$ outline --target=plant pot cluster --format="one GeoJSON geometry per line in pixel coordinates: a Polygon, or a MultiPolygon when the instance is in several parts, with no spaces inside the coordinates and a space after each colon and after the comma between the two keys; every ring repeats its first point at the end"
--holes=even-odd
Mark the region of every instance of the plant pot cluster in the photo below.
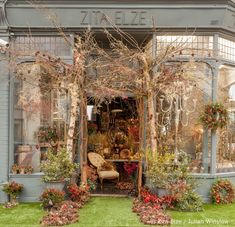
{"type": "Polygon", "coordinates": [[[47,210],[47,214],[42,218],[41,223],[44,226],[60,226],[74,223],[78,221],[79,217],[79,209],[82,208],[89,199],[90,198],[89,187],[85,186],[79,186],[74,183],[70,183],[67,187],[66,193],[61,190],[53,188],[47,188],[43,193],[40,198],[43,208],[47,210]],[[65,197],[69,199],[65,200],[65,197]]]}
{"type": "Polygon", "coordinates": [[[170,225],[171,223],[171,218],[165,211],[166,208],[171,208],[173,207],[174,197],[170,195],[159,197],[157,195],[153,194],[147,189],[142,189],[141,191],[140,198],[134,200],[132,210],[139,215],[140,219],[140,221],[144,223],[144,224],[155,225],[170,225]]]}
{"type": "Polygon", "coordinates": [[[32,174],[33,172],[33,167],[29,165],[19,165],[15,164],[13,165],[12,166],[12,173],[15,174],[32,174]]]}

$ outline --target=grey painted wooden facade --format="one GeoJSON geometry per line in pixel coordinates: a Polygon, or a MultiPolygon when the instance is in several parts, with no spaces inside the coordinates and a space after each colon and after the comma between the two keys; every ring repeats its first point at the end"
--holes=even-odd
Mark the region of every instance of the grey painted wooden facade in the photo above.
{"type": "MultiPolygon", "coordinates": [[[[8,181],[8,173],[9,153],[9,92],[10,88],[9,83],[9,77],[8,62],[6,61],[1,61],[0,64],[0,117],[0,168],[0,185],[5,182],[8,181]]],[[[2,192],[0,190],[0,199],[5,199],[5,198],[2,192]]],[[[5,56],[1,54],[0,58],[4,58],[7,56],[5,56]]]]}
{"type": "MultiPolygon", "coordinates": [[[[74,0],[41,0],[37,8],[33,5],[28,4],[25,0],[0,0],[0,38],[7,40],[19,35],[27,34],[30,30],[32,35],[39,35],[52,34],[52,31],[56,32],[54,25],[47,19],[48,15],[57,15],[58,22],[69,34],[80,31],[88,26],[98,31],[104,27],[111,27],[105,18],[107,14],[111,21],[120,27],[130,32],[136,37],[142,39],[147,33],[152,34],[153,25],[161,32],[167,32],[176,33],[195,30],[196,33],[211,34],[216,33],[225,35],[235,39],[235,5],[234,1],[224,0],[178,0],[148,0],[144,1],[136,0],[100,0],[96,1],[88,0],[84,1],[74,0]]],[[[25,176],[9,174],[9,167],[12,163],[13,151],[13,125],[11,121],[12,117],[12,112],[11,91],[9,83],[9,71],[7,61],[1,61],[0,64],[0,185],[10,179],[25,184],[25,190],[22,197],[22,201],[36,201],[44,186],[40,179],[42,174],[23,175],[25,176]]],[[[211,169],[211,174],[197,174],[196,177],[201,179],[202,183],[201,187],[198,189],[205,199],[208,199],[208,190],[214,178],[219,177],[228,177],[226,174],[215,174],[216,147],[211,159],[214,163],[211,169]]],[[[209,63],[215,71],[215,75],[218,71],[217,59],[210,59],[209,63]]],[[[5,196],[0,190],[0,203],[6,200],[5,196]]],[[[235,182],[235,174],[230,173],[229,178],[235,182]]],[[[215,145],[216,137],[214,134],[212,144],[215,145]]],[[[0,57],[8,58],[3,52],[0,57]]]]}

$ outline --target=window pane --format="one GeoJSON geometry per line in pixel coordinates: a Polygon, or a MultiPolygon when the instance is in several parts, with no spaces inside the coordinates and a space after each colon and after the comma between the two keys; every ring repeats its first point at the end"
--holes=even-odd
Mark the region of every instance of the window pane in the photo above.
{"type": "MultiPolygon", "coordinates": [[[[58,143],[62,145],[65,144],[67,126],[68,116],[68,105],[69,100],[66,92],[59,91],[56,89],[47,89],[42,85],[41,74],[41,70],[38,65],[31,63],[23,63],[19,70],[23,73],[25,80],[21,81],[15,81],[14,90],[14,163],[21,169],[26,169],[25,166],[32,166],[35,173],[40,171],[40,163],[44,156],[45,152],[51,145],[51,141],[48,141],[42,132],[54,129],[58,135],[58,143]]],[[[43,70],[43,74],[45,77],[45,73],[43,70]]],[[[50,88],[50,81],[48,81],[50,88]]]]}
{"type": "Polygon", "coordinates": [[[220,67],[220,71],[218,83],[218,94],[219,102],[223,103],[228,110],[229,116],[229,122],[228,127],[218,130],[218,137],[219,139],[217,155],[217,172],[224,172],[235,171],[235,83],[235,68],[223,65],[220,67]]]}

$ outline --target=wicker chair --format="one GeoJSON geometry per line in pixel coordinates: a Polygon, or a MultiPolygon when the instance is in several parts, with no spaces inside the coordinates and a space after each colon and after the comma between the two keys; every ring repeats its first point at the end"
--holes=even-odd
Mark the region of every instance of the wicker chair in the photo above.
{"type": "Polygon", "coordinates": [[[88,158],[90,162],[93,166],[97,168],[97,172],[100,180],[101,186],[101,190],[103,190],[103,180],[106,179],[111,179],[109,180],[117,179],[119,182],[119,173],[113,169],[111,170],[102,170],[101,167],[102,165],[105,161],[102,156],[96,153],[92,152],[91,152],[89,153],[88,154],[88,158]]]}

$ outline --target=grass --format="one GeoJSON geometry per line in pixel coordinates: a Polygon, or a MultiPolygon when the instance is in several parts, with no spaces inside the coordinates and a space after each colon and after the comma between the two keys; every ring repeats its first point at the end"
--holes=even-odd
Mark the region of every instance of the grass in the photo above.
{"type": "MultiPolygon", "coordinates": [[[[121,227],[123,226],[138,227],[147,226],[140,223],[137,215],[131,211],[132,200],[127,198],[96,197],[91,199],[87,205],[79,212],[80,215],[79,222],[68,226],[79,227],[121,227]]],[[[179,212],[173,211],[169,212],[173,219],[173,226],[184,227],[222,227],[222,226],[231,227],[235,227],[235,204],[230,205],[204,205],[204,212],[193,213],[189,212],[179,212]]],[[[26,204],[21,204],[17,207],[12,209],[5,209],[0,206],[0,227],[39,227],[39,221],[44,213],[39,203],[24,203],[26,204]]]]}

